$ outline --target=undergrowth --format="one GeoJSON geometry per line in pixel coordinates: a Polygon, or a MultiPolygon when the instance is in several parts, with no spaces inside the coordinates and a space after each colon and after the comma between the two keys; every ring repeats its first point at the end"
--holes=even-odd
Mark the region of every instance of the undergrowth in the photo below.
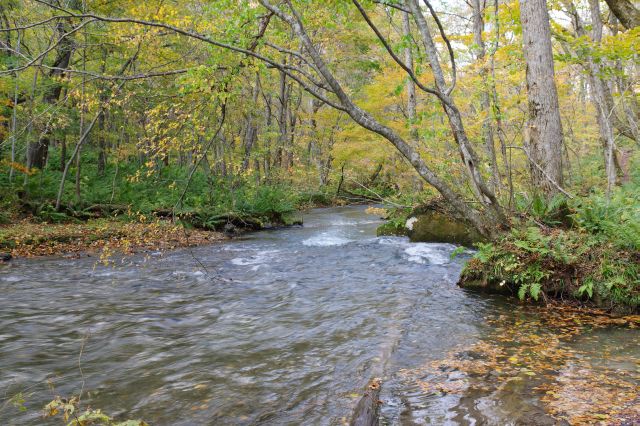
{"type": "Polygon", "coordinates": [[[468,263],[461,278],[461,284],[466,287],[479,287],[495,291],[516,293],[520,299],[569,298],[617,311],[637,311],[640,306],[640,193],[637,185],[629,184],[617,190],[609,199],[600,194],[595,194],[576,200],[557,197],[545,203],[541,197],[530,202],[522,223],[497,242],[477,244],[478,251],[468,263]]]}
{"type": "Polygon", "coordinates": [[[143,173],[138,165],[124,162],[116,172],[115,165],[109,165],[102,176],[98,174],[96,165],[89,157],[83,166],[80,184],[80,200],[76,198],[73,172],[69,175],[60,209],[55,210],[55,202],[61,174],[55,167],[56,162],[54,157],[49,166],[43,171],[34,170],[27,180],[21,175],[9,183],[7,167],[0,169],[0,225],[15,222],[26,217],[36,222],[49,223],[64,223],[84,221],[98,217],[117,216],[123,219],[140,214],[181,215],[196,215],[204,221],[223,215],[251,218],[267,222],[279,222],[297,209],[333,204],[332,196],[327,193],[299,188],[281,183],[258,181],[252,176],[211,177],[200,171],[194,174],[182,202],[180,198],[188,179],[188,170],[175,166],[168,166],[154,173],[143,173]]]}

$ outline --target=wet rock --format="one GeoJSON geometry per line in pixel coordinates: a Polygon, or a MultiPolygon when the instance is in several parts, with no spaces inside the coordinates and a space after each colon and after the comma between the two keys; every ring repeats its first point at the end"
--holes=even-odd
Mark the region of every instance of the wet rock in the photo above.
{"type": "Polygon", "coordinates": [[[234,236],[240,233],[238,229],[234,224],[229,222],[225,224],[223,228],[223,232],[228,236],[234,236]]]}
{"type": "Polygon", "coordinates": [[[424,214],[410,218],[407,222],[411,228],[408,228],[408,236],[412,242],[433,242],[450,243],[471,246],[476,242],[482,241],[481,235],[473,228],[462,221],[456,219],[438,212],[429,212],[424,214]]]}
{"type": "Polygon", "coordinates": [[[435,242],[448,243],[471,246],[475,243],[483,240],[482,236],[467,221],[463,219],[455,212],[441,199],[435,199],[424,205],[416,208],[406,222],[405,226],[407,230],[407,234],[412,242],[435,242]]]}
{"type": "Polygon", "coordinates": [[[12,260],[13,258],[11,254],[9,253],[0,253],[0,262],[8,262],[12,260]]]}

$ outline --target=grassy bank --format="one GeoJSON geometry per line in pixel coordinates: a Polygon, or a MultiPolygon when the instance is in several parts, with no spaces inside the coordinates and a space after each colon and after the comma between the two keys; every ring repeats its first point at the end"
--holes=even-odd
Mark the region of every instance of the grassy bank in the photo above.
{"type": "Polygon", "coordinates": [[[296,212],[306,208],[333,204],[337,201],[327,194],[280,183],[257,181],[253,176],[211,177],[200,171],[195,172],[185,192],[189,177],[185,168],[165,167],[155,173],[141,174],[139,167],[130,163],[109,167],[100,175],[94,160],[83,165],[78,198],[73,175],[68,178],[60,209],[55,209],[55,201],[61,175],[51,164],[43,171],[34,170],[26,177],[20,173],[10,182],[7,166],[0,171],[0,251],[19,257],[117,251],[127,253],[143,251],[168,249],[218,241],[247,230],[255,230],[298,223],[296,212]]]}
{"type": "Polygon", "coordinates": [[[617,190],[609,199],[597,193],[576,200],[556,199],[548,204],[537,198],[531,202],[521,222],[499,241],[477,244],[478,251],[465,267],[460,282],[463,287],[480,289],[517,295],[520,299],[538,301],[554,299],[596,306],[618,312],[637,312],[640,307],[640,193],[638,184],[629,184],[617,190]]]}

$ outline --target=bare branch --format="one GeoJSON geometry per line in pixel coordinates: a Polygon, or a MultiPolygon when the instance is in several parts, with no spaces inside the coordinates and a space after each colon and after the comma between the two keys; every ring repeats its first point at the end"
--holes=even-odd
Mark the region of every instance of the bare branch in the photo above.
{"type": "MultiPolygon", "coordinates": [[[[344,107],[337,104],[329,99],[298,76],[287,70],[283,64],[251,50],[215,40],[205,35],[164,23],[139,19],[122,17],[110,17],[102,16],[90,13],[77,14],[66,10],[58,6],[46,3],[41,0],[35,0],[35,1],[66,13],[69,15],[57,17],[60,19],[89,19],[81,24],[83,26],[90,22],[97,21],[112,23],[131,23],[150,27],[167,29],[175,33],[199,40],[212,45],[249,56],[257,59],[283,72],[303,87],[303,89],[315,97],[337,109],[344,111],[344,107]]],[[[21,70],[33,65],[33,61],[28,64],[18,69],[10,70],[13,72],[21,70]]],[[[39,56],[36,60],[55,47],[55,45],[39,56]]],[[[77,26],[72,32],[79,30],[81,26],[77,26]]],[[[71,34],[71,32],[64,35],[67,36],[71,34]]]]}
{"type": "Polygon", "coordinates": [[[409,76],[420,89],[436,96],[445,104],[449,106],[449,102],[442,95],[437,89],[427,87],[419,81],[412,69],[409,68],[395,53],[384,37],[372,21],[360,3],[356,0],[352,0],[352,1],[369,26],[374,32],[389,54],[392,58],[409,76]]]}
{"type": "Polygon", "coordinates": [[[384,1],[380,0],[372,0],[374,3],[393,8],[401,11],[406,13],[410,12],[405,8],[398,4],[394,4],[388,3],[384,1]]]}
{"type": "Polygon", "coordinates": [[[457,73],[454,52],[453,48],[435,11],[431,5],[428,0],[424,0],[424,2],[427,6],[429,10],[439,29],[439,31],[447,47],[449,54],[451,64],[452,68],[452,79],[451,86],[447,90],[448,96],[454,90],[456,83],[457,73]]]}

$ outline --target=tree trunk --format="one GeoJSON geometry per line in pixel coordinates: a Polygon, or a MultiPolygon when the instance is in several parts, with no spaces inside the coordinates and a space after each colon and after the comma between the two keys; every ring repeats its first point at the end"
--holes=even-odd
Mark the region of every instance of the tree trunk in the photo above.
{"type": "Polygon", "coordinates": [[[630,29],[640,26],[640,11],[636,8],[631,0],[605,0],[612,12],[622,24],[625,28],[630,29]]]}
{"type": "MultiPolygon", "coordinates": [[[[100,116],[98,122],[98,133],[97,137],[98,147],[98,157],[97,170],[99,176],[103,176],[105,172],[107,162],[106,145],[106,114],[102,113],[100,116]]],[[[100,104],[102,105],[106,103],[108,99],[108,94],[104,86],[99,96],[100,104]]],[[[106,73],[107,50],[103,49],[103,54],[101,68],[101,73],[104,74],[106,73]]]]}
{"type": "Polygon", "coordinates": [[[473,0],[472,4],[473,10],[473,24],[474,44],[476,47],[476,59],[479,64],[483,88],[481,92],[480,107],[483,116],[482,131],[486,153],[491,167],[491,176],[490,183],[493,191],[496,192],[500,185],[500,177],[498,169],[494,138],[494,132],[492,124],[490,108],[491,109],[487,68],[484,62],[486,53],[485,44],[483,39],[484,23],[483,15],[485,7],[484,3],[479,0],[473,0]]]}
{"type": "MultiPolygon", "coordinates": [[[[13,76],[15,80],[13,102],[12,107],[11,130],[11,155],[10,160],[11,162],[9,178],[9,182],[13,182],[14,170],[14,166],[16,159],[16,149],[17,115],[17,109],[19,93],[19,87],[18,72],[14,72],[13,76]]],[[[21,45],[21,39],[22,33],[19,33],[17,41],[16,52],[20,55],[21,45]]],[[[9,48],[10,45],[10,36],[7,32],[7,39],[6,43],[9,48]]]]}
{"type": "MultiPolygon", "coordinates": [[[[54,82],[52,88],[44,95],[43,102],[49,104],[55,104],[59,100],[62,89],[62,85],[57,81],[65,76],[65,70],[69,65],[73,51],[73,42],[69,37],[65,37],[60,42],[57,52],[57,56],[53,64],[53,68],[49,73],[49,78],[54,82]]],[[[51,136],[47,127],[37,142],[32,142],[28,143],[27,162],[27,167],[42,169],[46,163],[51,136]]],[[[59,37],[63,37],[69,30],[62,20],[55,26],[59,37]]],[[[70,9],[78,9],[76,0],[70,5],[70,9]]]]}
{"type": "MultiPolygon", "coordinates": [[[[409,120],[410,131],[411,139],[416,143],[418,139],[418,129],[415,122],[416,118],[416,89],[415,82],[411,79],[407,77],[406,87],[407,95],[407,116],[409,120]]],[[[403,29],[403,33],[406,38],[410,37],[411,33],[409,12],[402,13],[403,29]]],[[[409,45],[404,49],[405,63],[409,69],[414,69],[414,64],[412,50],[411,46],[409,45]]]]}
{"type": "Polygon", "coordinates": [[[257,106],[259,91],[259,75],[257,72],[255,85],[252,90],[252,101],[253,99],[252,110],[248,114],[246,122],[246,131],[244,143],[244,156],[241,170],[243,173],[248,170],[250,163],[251,152],[257,141],[258,129],[254,110],[257,106]]]}
{"type": "Polygon", "coordinates": [[[519,0],[523,36],[529,111],[528,131],[525,140],[529,153],[531,163],[530,168],[533,185],[548,195],[552,195],[558,192],[558,188],[563,182],[562,151],[562,126],[559,110],[558,97],[556,88],[549,17],[546,0],[519,0]]]}
{"type": "Polygon", "coordinates": [[[288,103],[289,93],[286,76],[285,72],[281,72],[279,80],[278,109],[278,117],[277,119],[279,127],[279,131],[278,144],[276,150],[276,155],[274,161],[274,165],[280,168],[282,167],[285,154],[285,148],[287,144],[288,136],[288,103]]]}

